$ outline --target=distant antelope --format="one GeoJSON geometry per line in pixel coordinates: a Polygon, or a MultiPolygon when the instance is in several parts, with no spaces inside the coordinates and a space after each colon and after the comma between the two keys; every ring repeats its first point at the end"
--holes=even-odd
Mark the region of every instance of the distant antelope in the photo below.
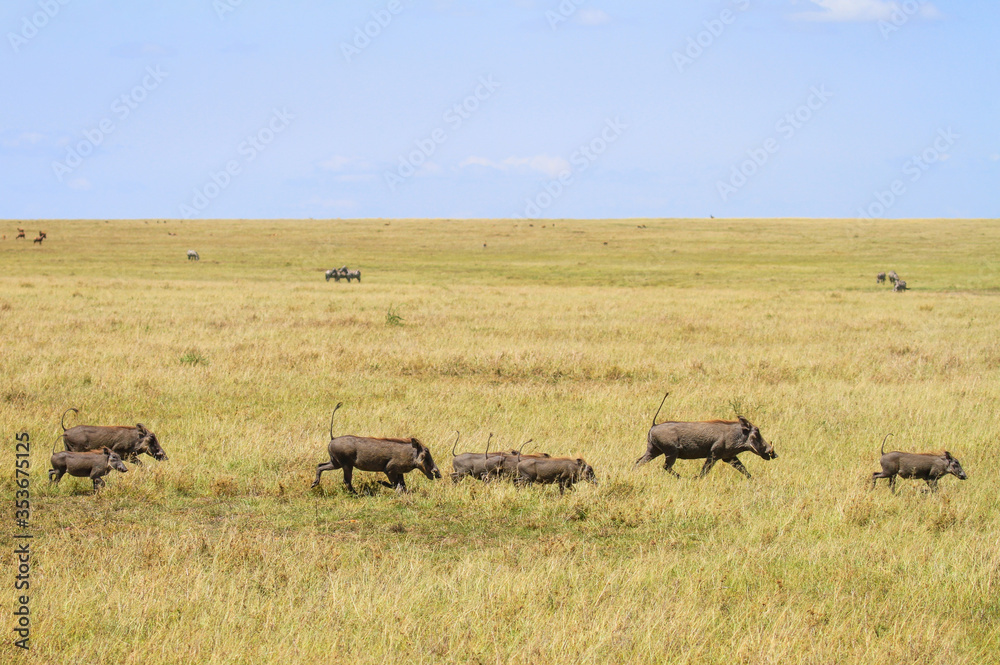
{"type": "Polygon", "coordinates": [[[33,243],[42,244],[44,237],[40,236],[33,239],[33,243]]]}
{"type": "Polygon", "coordinates": [[[15,239],[26,239],[26,237],[24,229],[20,228],[18,228],[18,234],[15,239]]]}
{"type": "Polygon", "coordinates": [[[47,238],[47,234],[43,231],[39,231],[38,233],[39,237],[43,239],[47,238]]]}

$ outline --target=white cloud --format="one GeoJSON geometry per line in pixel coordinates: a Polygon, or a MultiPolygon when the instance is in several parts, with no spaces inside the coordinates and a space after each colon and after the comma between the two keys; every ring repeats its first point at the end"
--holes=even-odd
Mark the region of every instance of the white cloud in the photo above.
{"type": "Polygon", "coordinates": [[[563,173],[571,170],[569,162],[561,157],[542,154],[530,157],[509,157],[501,161],[497,162],[484,157],[471,156],[461,163],[460,167],[474,165],[497,169],[502,171],[515,170],[527,170],[540,172],[551,178],[556,178],[563,173]]]}
{"type": "Polygon", "coordinates": [[[586,8],[578,11],[576,15],[576,22],[582,25],[591,26],[595,26],[607,24],[611,21],[611,17],[603,10],[591,8],[586,8]]]}
{"type": "MultiPolygon", "coordinates": [[[[908,11],[897,0],[808,0],[813,4],[822,9],[818,11],[810,11],[793,14],[793,18],[799,20],[833,22],[866,22],[886,20],[890,20],[895,16],[908,16],[914,12],[908,11]]],[[[918,12],[921,17],[931,19],[940,18],[941,14],[931,2],[922,0],[918,12]]]]}

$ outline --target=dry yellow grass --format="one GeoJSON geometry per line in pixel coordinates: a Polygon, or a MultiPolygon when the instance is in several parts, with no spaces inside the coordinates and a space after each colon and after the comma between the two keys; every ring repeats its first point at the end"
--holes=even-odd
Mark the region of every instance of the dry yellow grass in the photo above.
{"type": "MultiPolygon", "coordinates": [[[[5,439],[0,497],[12,497],[13,434],[27,429],[33,440],[32,662],[55,663],[468,662],[994,663],[1000,648],[1000,471],[994,461],[1000,401],[1000,226],[979,220],[882,222],[777,220],[465,221],[103,222],[40,222],[50,237],[41,248],[21,241],[0,243],[1,424],[5,439]],[[330,410],[339,401],[335,433],[419,436],[447,474],[454,430],[463,432],[459,450],[480,450],[491,431],[506,448],[532,437],[534,449],[587,457],[601,480],[560,497],[556,489],[428,481],[411,473],[406,497],[373,486],[374,474],[355,474],[363,496],[348,497],[336,472],[325,473],[321,490],[307,489],[325,449],[330,410]],[[723,464],[698,481],[699,462],[678,462],[679,482],[653,464],[634,471],[655,406],[670,389],[661,419],[730,418],[736,405],[780,453],[772,463],[744,454],[751,483],[723,464]],[[62,411],[79,406],[79,424],[145,424],[156,432],[171,460],[107,477],[108,489],[95,498],[82,478],[45,486],[49,449],[62,411]],[[948,449],[962,461],[970,480],[944,479],[936,496],[905,480],[898,495],[866,489],[885,432],[899,450],[948,449]],[[321,270],[345,264],[363,270],[362,284],[325,282],[321,270]],[[875,272],[895,268],[911,286],[903,295],[875,285],[875,272]],[[201,252],[201,262],[186,261],[187,248],[201,252]]],[[[2,557],[0,579],[13,582],[11,558],[2,557]]],[[[18,655],[7,637],[0,654],[18,655]]]]}

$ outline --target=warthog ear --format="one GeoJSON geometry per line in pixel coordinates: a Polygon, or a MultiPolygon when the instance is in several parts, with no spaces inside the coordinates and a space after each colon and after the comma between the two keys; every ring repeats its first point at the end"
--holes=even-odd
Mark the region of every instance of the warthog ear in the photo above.
{"type": "Polygon", "coordinates": [[[143,424],[139,423],[137,423],[136,427],[137,431],[144,436],[149,433],[148,432],[148,431],[143,424]]]}
{"type": "Polygon", "coordinates": [[[102,448],[102,452],[106,455],[109,455],[113,452],[106,446],[102,448]]]}
{"type": "Polygon", "coordinates": [[[949,451],[945,450],[944,453],[944,457],[949,460],[954,459],[950,453],[949,451]]]}
{"type": "Polygon", "coordinates": [[[410,439],[411,444],[415,449],[419,451],[423,446],[421,442],[416,438],[411,438],[411,441],[410,439]]]}
{"type": "Polygon", "coordinates": [[[738,420],[741,425],[744,432],[750,431],[753,427],[751,423],[744,417],[738,414],[738,420]]]}

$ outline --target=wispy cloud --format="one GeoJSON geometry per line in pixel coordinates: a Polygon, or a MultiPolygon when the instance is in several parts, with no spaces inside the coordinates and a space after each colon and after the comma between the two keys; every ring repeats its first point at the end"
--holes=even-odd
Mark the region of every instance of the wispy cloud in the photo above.
{"type": "Polygon", "coordinates": [[[460,167],[479,166],[505,171],[513,170],[518,171],[534,171],[542,173],[549,177],[556,178],[561,174],[570,170],[570,165],[567,160],[561,157],[541,154],[530,157],[509,157],[500,161],[495,161],[485,157],[471,156],[461,162],[460,167]]]}
{"type": "MultiPolygon", "coordinates": [[[[912,9],[909,13],[902,7],[901,3],[894,0],[808,0],[814,5],[819,6],[819,10],[800,12],[793,14],[792,18],[797,20],[831,22],[869,22],[885,20],[890,20],[895,16],[912,14],[912,9]]],[[[940,18],[942,13],[929,1],[921,1],[918,13],[921,17],[931,19],[940,18]]]]}

